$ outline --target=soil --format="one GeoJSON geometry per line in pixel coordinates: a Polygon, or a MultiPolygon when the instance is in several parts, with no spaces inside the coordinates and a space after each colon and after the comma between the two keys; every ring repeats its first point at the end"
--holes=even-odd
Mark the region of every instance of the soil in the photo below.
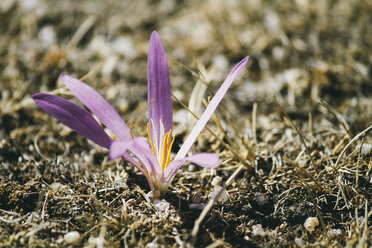
{"type": "MultiPolygon", "coordinates": [[[[1,32],[0,41],[0,247],[275,247],[372,247],[372,208],[372,121],[372,1],[364,0],[228,1],[177,1],[173,0],[151,1],[43,1],[1,0],[0,5],[1,32]],[[213,170],[202,169],[194,165],[183,165],[162,201],[149,198],[150,187],[140,172],[124,161],[110,161],[108,151],[78,135],[39,108],[31,99],[32,93],[49,92],[77,102],[58,80],[58,74],[66,73],[81,79],[102,94],[115,108],[136,134],[146,136],[147,114],[147,53],[148,41],[153,30],[157,30],[163,41],[169,62],[172,92],[178,98],[173,101],[176,137],[174,153],[182,143],[194,123],[181,103],[187,104],[198,80],[209,84],[204,100],[213,95],[235,64],[245,56],[250,55],[249,63],[231,87],[208,126],[200,135],[191,152],[217,152],[221,158],[221,165],[213,170]],[[221,188],[228,198],[224,201],[209,196],[221,188]],[[312,227],[308,225],[311,217],[317,218],[312,227]],[[198,229],[198,217],[202,221],[198,229]]],[[[194,110],[198,116],[203,108],[194,110]]]]}

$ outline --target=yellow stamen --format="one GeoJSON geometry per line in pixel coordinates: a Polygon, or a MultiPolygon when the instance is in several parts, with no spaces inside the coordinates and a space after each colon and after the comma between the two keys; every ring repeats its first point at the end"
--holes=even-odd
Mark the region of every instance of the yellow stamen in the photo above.
{"type": "Polygon", "coordinates": [[[171,149],[173,145],[175,138],[175,136],[172,137],[172,141],[171,138],[171,136],[172,130],[171,130],[165,134],[163,141],[163,144],[161,153],[159,154],[156,154],[154,145],[152,137],[150,131],[150,125],[148,122],[147,126],[147,130],[153,153],[157,158],[160,154],[160,164],[162,171],[165,171],[170,162],[171,149]]]}
{"type": "Polygon", "coordinates": [[[152,183],[154,184],[154,181],[153,180],[150,172],[147,172],[149,178],[152,183]]]}
{"type": "Polygon", "coordinates": [[[170,129],[169,134],[167,138],[167,150],[168,150],[170,142],[171,131],[170,129]]]}
{"type": "Polygon", "coordinates": [[[154,155],[156,156],[156,155],[153,142],[150,131],[149,122],[147,125],[147,130],[149,138],[151,145],[152,150],[154,155]]]}
{"type": "Polygon", "coordinates": [[[131,130],[129,130],[132,140],[134,140],[134,136],[131,130]]]}
{"type": "MultiPolygon", "coordinates": [[[[163,171],[165,171],[165,170],[169,164],[170,162],[171,149],[173,145],[175,138],[175,136],[172,137],[172,141],[170,145],[169,147],[168,145],[167,157],[165,165],[163,171]]],[[[168,139],[169,141],[169,138],[168,139]]]]}
{"type": "Polygon", "coordinates": [[[162,152],[161,163],[162,170],[164,170],[165,163],[166,157],[167,145],[167,141],[171,131],[170,131],[167,133],[166,134],[163,141],[163,145],[162,149],[163,148],[162,152]]]}

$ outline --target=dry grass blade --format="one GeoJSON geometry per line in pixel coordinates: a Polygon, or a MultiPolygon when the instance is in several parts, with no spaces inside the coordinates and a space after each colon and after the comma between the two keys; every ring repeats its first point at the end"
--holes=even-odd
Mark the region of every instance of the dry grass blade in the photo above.
{"type": "Polygon", "coordinates": [[[91,15],[93,16],[89,16],[81,25],[77,30],[71,39],[68,45],[67,46],[68,53],[71,53],[72,50],[76,48],[77,45],[83,37],[94,24],[96,22],[97,18],[98,17],[91,15]]]}
{"type": "Polygon", "coordinates": [[[344,129],[351,139],[352,135],[352,132],[351,134],[350,128],[347,123],[347,122],[343,116],[339,113],[331,106],[325,101],[322,99],[318,99],[317,102],[328,110],[338,121],[344,129]]]}
{"type": "Polygon", "coordinates": [[[104,60],[101,60],[97,65],[82,77],[78,80],[84,81],[89,78],[94,77],[94,76],[103,65],[104,64],[104,60]]]}
{"type": "Polygon", "coordinates": [[[310,159],[311,163],[315,170],[317,169],[309,148],[308,147],[305,141],[304,135],[302,133],[294,124],[289,116],[283,107],[279,102],[275,96],[274,94],[273,96],[272,96],[279,107],[281,111],[288,120],[290,122],[291,126],[296,132],[299,136],[302,143],[303,144],[310,159]]]}
{"type": "Polygon", "coordinates": [[[318,191],[323,191],[324,189],[323,187],[318,180],[317,180],[309,173],[303,168],[299,166],[296,162],[293,162],[288,160],[284,160],[284,162],[285,162],[296,167],[299,170],[305,175],[314,182],[317,187],[318,191]]]}
{"type": "Polygon", "coordinates": [[[344,148],[339,155],[333,167],[334,167],[336,171],[338,168],[339,163],[343,155],[350,146],[352,144],[362,136],[368,132],[368,131],[372,129],[372,125],[371,125],[364,130],[355,136],[344,148]]]}
{"type": "MultiPolygon", "coordinates": [[[[213,119],[216,125],[222,134],[223,136],[223,138],[225,138],[229,144],[232,150],[233,149],[234,149],[234,153],[238,154],[239,152],[237,151],[236,142],[235,144],[227,134],[226,136],[226,131],[223,126],[220,120],[215,113],[212,114],[212,119],[213,119]]],[[[204,98],[202,101],[206,108],[210,101],[210,97],[207,104],[207,102],[204,98]]]]}
{"type": "MultiPolygon", "coordinates": [[[[205,85],[210,93],[211,93],[212,98],[215,94],[214,90],[211,88],[209,82],[204,75],[199,69],[198,66],[198,73],[192,70],[192,69],[178,61],[174,59],[172,61],[176,63],[181,66],[192,74],[193,78],[194,77],[205,85]]],[[[226,120],[229,125],[231,126],[234,131],[236,135],[239,134],[239,129],[236,124],[232,120],[232,115],[228,108],[227,109],[222,101],[219,105],[219,109],[227,116],[226,120]]]]}
{"type": "MultiPolygon", "coordinates": [[[[21,109],[33,104],[35,102],[31,99],[33,98],[27,98],[22,101],[12,106],[11,111],[14,112],[18,111],[21,109]]],[[[87,74],[80,78],[81,81],[85,81],[87,78],[92,77],[97,73],[98,69],[102,67],[103,63],[103,61],[101,61],[98,65],[88,72],[87,74]]],[[[60,94],[69,95],[73,95],[67,90],[68,89],[64,86],[61,87],[56,89],[49,92],[47,93],[54,95],[60,94]]]]}
{"type": "MultiPolygon", "coordinates": [[[[217,139],[226,149],[230,150],[239,161],[247,166],[248,170],[250,168],[249,165],[245,159],[240,156],[238,152],[237,152],[228,144],[219,138],[217,134],[214,133],[211,129],[206,126],[206,127],[203,128],[205,129],[217,139]]],[[[172,97],[184,108],[190,113],[198,120],[199,119],[189,108],[172,93],[172,97]]]]}
{"type": "Polygon", "coordinates": [[[256,128],[257,120],[256,122],[257,114],[257,103],[255,103],[253,104],[252,117],[252,124],[253,134],[253,138],[256,145],[257,143],[257,137],[256,128]]]}

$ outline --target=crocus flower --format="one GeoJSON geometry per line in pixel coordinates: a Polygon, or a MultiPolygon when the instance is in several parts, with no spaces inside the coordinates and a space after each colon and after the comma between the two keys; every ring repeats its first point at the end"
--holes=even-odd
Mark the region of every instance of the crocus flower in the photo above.
{"type": "Polygon", "coordinates": [[[203,153],[187,156],[188,151],[210,118],[235,78],[247,63],[249,57],[245,58],[234,67],[193,128],[173,160],[171,152],[175,137],[172,133],[173,117],[169,74],[167,60],[164,48],[158,34],[154,31],[151,35],[148,54],[148,102],[149,122],[147,126],[149,143],[144,137],[136,137],[131,130],[114,109],[99,93],[86,84],[68,75],[61,75],[60,79],[71,92],[113,133],[117,136],[117,140],[113,141],[87,110],[72,102],[51,94],[39,93],[31,96],[40,107],[67,126],[83,136],[103,147],[109,149],[110,158],[114,160],[120,157],[135,166],[146,178],[152,190],[166,191],[178,170],[186,161],[207,168],[213,168],[219,165],[219,156],[214,153],[203,153]]]}

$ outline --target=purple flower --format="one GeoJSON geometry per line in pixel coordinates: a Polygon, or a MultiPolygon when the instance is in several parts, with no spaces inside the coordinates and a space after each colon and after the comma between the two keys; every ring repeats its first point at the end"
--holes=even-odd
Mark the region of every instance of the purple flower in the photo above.
{"type": "Polygon", "coordinates": [[[171,158],[171,150],[175,138],[172,134],[173,118],[169,73],[166,55],[161,40],[157,33],[153,32],[150,39],[148,55],[148,100],[149,122],[147,127],[149,139],[149,144],[144,137],[136,137],[131,130],[114,109],[102,96],[89,86],[79,80],[67,75],[61,75],[60,79],[73,94],[110,130],[117,136],[119,140],[113,141],[87,110],[69,101],[54,95],[43,93],[39,93],[32,96],[35,102],[44,110],[78,133],[99,145],[109,149],[110,158],[114,160],[120,157],[132,164],[144,174],[152,190],[157,189],[162,192],[166,191],[178,170],[186,161],[207,168],[213,168],[219,165],[219,156],[214,153],[202,153],[186,156],[192,145],[210,118],[235,78],[248,62],[247,56],[234,67],[193,128],[173,160],[171,158]]]}

